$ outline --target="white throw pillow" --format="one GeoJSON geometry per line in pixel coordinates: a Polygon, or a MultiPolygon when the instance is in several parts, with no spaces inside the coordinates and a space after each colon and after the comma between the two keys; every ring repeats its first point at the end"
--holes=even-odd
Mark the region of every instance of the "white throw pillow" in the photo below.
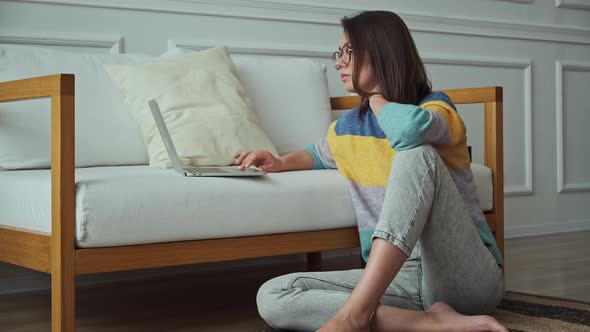
{"type": "MultiPolygon", "coordinates": [[[[232,54],[231,58],[235,66],[237,75],[253,102],[255,112],[263,129],[267,134],[281,155],[293,152],[318,141],[325,136],[334,112],[331,111],[330,98],[325,65],[309,59],[246,54],[232,54]]],[[[162,58],[174,58],[195,50],[179,48],[172,48],[163,53],[162,58]]]]}
{"type": "Polygon", "coordinates": [[[164,59],[136,65],[113,65],[105,67],[111,78],[121,91],[130,111],[139,124],[147,148],[150,166],[170,168],[171,164],[147,103],[149,99],[155,98],[159,105],[175,146],[183,164],[196,166],[231,165],[235,160],[232,154],[257,149],[265,149],[277,156],[278,152],[259,124],[250,99],[235,73],[227,48],[221,47],[188,54],[171,59],[164,59]]]}

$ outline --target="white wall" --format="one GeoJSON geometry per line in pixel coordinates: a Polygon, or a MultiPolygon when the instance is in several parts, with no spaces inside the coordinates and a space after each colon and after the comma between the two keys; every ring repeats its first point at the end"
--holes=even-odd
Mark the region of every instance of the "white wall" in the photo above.
{"type": "MultiPolygon", "coordinates": [[[[341,31],[338,21],[341,17],[360,10],[383,9],[396,11],[407,23],[429,70],[435,89],[499,85],[504,87],[504,141],[506,212],[506,236],[515,236],[584,229],[590,229],[590,213],[586,212],[590,201],[589,147],[590,131],[585,128],[590,121],[590,110],[584,97],[590,86],[590,0],[374,0],[369,2],[324,0],[216,0],[78,0],[0,1],[0,43],[29,44],[96,52],[119,52],[160,54],[173,45],[197,48],[226,44],[234,52],[311,58],[330,65],[329,55],[336,48],[341,31]]],[[[467,124],[475,161],[483,161],[482,106],[472,105],[459,108],[467,124]]],[[[345,94],[334,70],[329,66],[330,89],[333,96],[345,94]]],[[[11,267],[0,271],[0,293],[7,281],[22,272],[11,267]]]]}

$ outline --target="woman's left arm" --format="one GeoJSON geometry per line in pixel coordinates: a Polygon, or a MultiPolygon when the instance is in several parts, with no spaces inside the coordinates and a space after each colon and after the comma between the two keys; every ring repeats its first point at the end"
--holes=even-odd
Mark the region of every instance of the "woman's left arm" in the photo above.
{"type": "Polygon", "coordinates": [[[435,145],[448,144],[456,144],[465,140],[466,136],[466,132],[465,127],[457,111],[450,105],[442,100],[432,100],[421,105],[400,104],[386,100],[382,95],[372,95],[369,100],[371,109],[374,113],[378,121],[380,127],[390,141],[392,147],[398,151],[410,149],[423,144],[431,144],[435,145]]]}

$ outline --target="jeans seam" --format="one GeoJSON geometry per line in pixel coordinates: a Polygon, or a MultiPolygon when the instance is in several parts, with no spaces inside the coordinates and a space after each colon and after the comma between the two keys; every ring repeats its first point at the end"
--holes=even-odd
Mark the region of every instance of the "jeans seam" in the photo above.
{"type": "MultiPolygon", "coordinates": [[[[390,296],[401,297],[406,299],[415,300],[419,300],[419,298],[417,297],[407,296],[409,295],[399,293],[391,292],[385,292],[384,295],[390,296]]],[[[306,291],[318,291],[323,292],[334,293],[339,294],[344,292],[341,291],[325,289],[317,289],[313,288],[315,289],[309,289],[306,291]]]]}
{"type": "Polygon", "coordinates": [[[318,281],[325,282],[332,285],[343,287],[348,289],[353,290],[355,286],[347,285],[349,284],[340,283],[329,280],[322,279],[308,276],[296,276],[298,277],[291,278],[288,283],[287,290],[293,289],[293,285],[297,280],[302,279],[310,279],[318,281]]]}
{"type": "Polygon", "coordinates": [[[420,304],[422,305],[423,311],[424,309],[424,300],[422,283],[423,275],[422,264],[421,261],[418,265],[418,289],[420,304]]]}
{"type": "Polygon", "coordinates": [[[425,179],[428,175],[431,170],[429,166],[433,165],[437,161],[431,161],[426,164],[427,168],[427,170],[421,179],[420,190],[418,194],[418,199],[409,222],[405,230],[403,232],[401,237],[406,238],[406,236],[415,218],[418,208],[419,203],[419,198],[421,198],[423,194],[424,190],[424,183],[425,179]]]}
{"type": "MultiPolygon", "coordinates": [[[[295,282],[300,279],[311,279],[327,283],[329,284],[346,288],[352,291],[355,287],[348,284],[340,283],[329,280],[312,277],[306,276],[296,276],[298,277],[291,278],[288,283],[287,288],[283,290],[288,290],[292,289],[295,282]]],[[[409,299],[420,299],[417,297],[410,296],[404,293],[400,293],[385,290],[384,295],[401,297],[409,299]]],[[[308,288],[306,291],[315,290],[328,291],[332,290],[308,288]]],[[[332,292],[340,292],[338,291],[334,291],[332,292]]]]}
{"type": "Polygon", "coordinates": [[[405,253],[408,257],[411,256],[411,249],[405,241],[386,231],[382,230],[376,230],[373,235],[373,237],[377,237],[381,238],[385,240],[391,244],[397,247],[405,253]],[[403,245],[403,248],[399,248],[401,247],[395,243],[396,241],[403,245]],[[381,234],[385,234],[384,239],[381,234]]]}
{"type": "Polygon", "coordinates": [[[405,294],[394,292],[386,292],[388,291],[384,292],[384,295],[389,296],[401,297],[402,298],[414,300],[420,300],[420,298],[416,296],[412,296],[405,294]]]}

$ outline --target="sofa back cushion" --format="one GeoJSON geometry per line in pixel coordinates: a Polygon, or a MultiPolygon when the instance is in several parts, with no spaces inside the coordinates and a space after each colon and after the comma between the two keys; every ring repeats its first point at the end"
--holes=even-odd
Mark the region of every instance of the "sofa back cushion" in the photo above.
{"type": "MultiPolygon", "coordinates": [[[[45,48],[0,44],[0,82],[59,73],[76,74],[76,167],[111,165],[125,165],[148,164],[148,156],[139,127],[127,110],[123,100],[103,68],[105,64],[145,63],[154,57],[147,55],[113,54],[85,54],[45,48]]],[[[324,136],[331,120],[329,97],[325,66],[310,60],[252,55],[232,55],[239,79],[250,96],[262,127],[281,155],[301,148],[324,136]]],[[[21,102],[0,103],[0,169],[50,168],[50,104],[48,100],[30,100],[21,102]]]]}
{"type": "MultiPolygon", "coordinates": [[[[136,63],[145,61],[153,57],[146,55],[108,54],[84,54],[53,49],[0,44],[0,81],[6,81],[62,73],[75,74],[75,113],[76,163],[77,167],[105,165],[147,164],[147,154],[138,128],[120,98],[103,68],[103,64],[136,63]]],[[[48,168],[50,164],[50,103],[48,99],[0,103],[0,169],[39,168],[48,168]]]]}
{"type": "Polygon", "coordinates": [[[247,56],[234,55],[233,59],[239,76],[253,101],[262,126],[268,134],[281,155],[298,150],[311,143],[315,143],[325,136],[331,121],[331,111],[329,91],[325,65],[306,59],[295,59],[247,56]]]}

